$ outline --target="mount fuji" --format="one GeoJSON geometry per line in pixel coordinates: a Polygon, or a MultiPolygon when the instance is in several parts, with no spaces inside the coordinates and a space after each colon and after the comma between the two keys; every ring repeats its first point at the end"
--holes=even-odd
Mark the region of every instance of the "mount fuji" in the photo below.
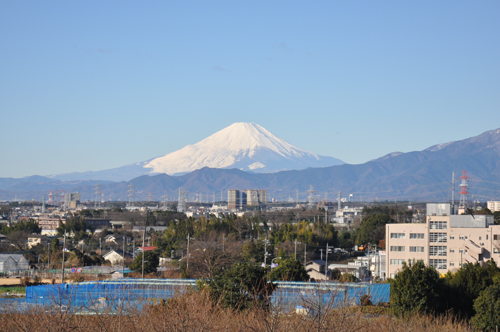
{"type": "Polygon", "coordinates": [[[301,149],[277,137],[260,125],[253,123],[245,123],[239,122],[229,126],[193,145],[189,145],[181,149],[154,159],[117,168],[94,172],[72,173],[49,176],[59,180],[88,180],[127,181],[138,176],[159,174],[180,175],[206,167],[213,168],[236,168],[243,171],[258,173],[272,173],[285,170],[298,170],[313,167],[325,167],[344,164],[341,160],[332,157],[322,156],[301,149]]]}

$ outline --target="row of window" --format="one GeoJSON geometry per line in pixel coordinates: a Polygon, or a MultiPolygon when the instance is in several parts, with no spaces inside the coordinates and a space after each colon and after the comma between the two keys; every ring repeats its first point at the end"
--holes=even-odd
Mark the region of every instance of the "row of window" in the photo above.
{"type": "Polygon", "coordinates": [[[445,259],[430,259],[429,261],[429,265],[437,269],[447,269],[447,260],[445,259]]]}
{"type": "Polygon", "coordinates": [[[447,222],[439,221],[430,221],[430,229],[447,229],[447,222]]]}
{"type": "Polygon", "coordinates": [[[447,241],[447,233],[430,233],[429,236],[429,241],[432,243],[446,243],[447,241]]]}
{"type": "MultiPolygon", "coordinates": [[[[447,233],[430,233],[430,242],[447,242],[447,233]]],[[[391,239],[405,239],[405,233],[391,233],[391,239]]],[[[424,233],[410,233],[410,239],[424,239],[424,233]]],[[[431,224],[431,229],[446,229],[446,224],[446,222],[430,222],[432,223],[441,224],[445,224],[445,225],[435,225],[433,228],[431,224]]],[[[464,235],[459,235],[459,240],[466,240],[469,238],[464,235]]],[[[494,240],[500,240],[500,235],[494,235],[494,240]]],[[[455,239],[455,235],[450,235],[450,239],[453,240],[455,239]]],[[[489,240],[489,234],[486,235],[486,240],[489,240]]],[[[479,237],[479,241],[482,241],[482,237],[479,237]]]]}
{"type": "MultiPolygon", "coordinates": [[[[430,259],[429,261],[429,265],[437,269],[447,269],[447,260],[445,259],[430,259]]],[[[403,259],[391,259],[390,261],[390,265],[402,265],[406,261],[403,259]]],[[[451,262],[448,264],[452,267],[456,266],[454,262],[451,262]]],[[[461,262],[457,265],[462,266],[461,262]]]]}
{"type": "Polygon", "coordinates": [[[429,249],[429,255],[432,256],[447,256],[447,247],[445,246],[430,246],[429,249]]]}
{"type": "MultiPolygon", "coordinates": [[[[405,233],[391,233],[391,239],[405,239],[405,233]]],[[[424,233],[410,233],[410,239],[424,239],[424,233]]]]}

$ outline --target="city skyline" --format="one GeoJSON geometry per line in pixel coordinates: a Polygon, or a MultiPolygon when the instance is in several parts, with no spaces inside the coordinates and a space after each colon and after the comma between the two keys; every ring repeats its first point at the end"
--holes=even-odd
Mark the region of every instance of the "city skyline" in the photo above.
{"type": "Polygon", "coordinates": [[[178,150],[236,122],[256,122],[286,141],[308,151],[340,159],[347,163],[360,164],[392,152],[420,151],[436,144],[465,139],[500,127],[499,96],[500,81],[498,21],[500,3],[417,3],[379,2],[301,4],[297,2],[207,3],[202,2],[133,4],[116,2],[83,4],[53,1],[49,3],[0,3],[0,36],[5,50],[0,55],[0,120],[4,125],[0,177],[16,177],[102,170],[151,159],[178,150]]]}

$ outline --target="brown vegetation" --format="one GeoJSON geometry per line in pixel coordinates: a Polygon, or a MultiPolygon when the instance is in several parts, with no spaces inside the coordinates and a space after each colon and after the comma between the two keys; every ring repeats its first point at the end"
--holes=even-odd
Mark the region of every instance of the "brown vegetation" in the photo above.
{"type": "Polygon", "coordinates": [[[347,307],[334,310],[326,307],[317,307],[315,315],[303,315],[280,310],[279,305],[271,313],[258,306],[251,310],[239,311],[225,308],[221,305],[213,302],[207,294],[194,292],[149,306],[142,311],[126,309],[115,315],[102,314],[88,315],[76,315],[66,307],[60,312],[54,309],[38,308],[24,314],[12,313],[0,315],[0,325],[3,331],[288,331],[395,331],[470,331],[470,327],[448,316],[438,317],[416,315],[404,318],[395,318],[383,310],[370,312],[366,307],[347,307]]]}

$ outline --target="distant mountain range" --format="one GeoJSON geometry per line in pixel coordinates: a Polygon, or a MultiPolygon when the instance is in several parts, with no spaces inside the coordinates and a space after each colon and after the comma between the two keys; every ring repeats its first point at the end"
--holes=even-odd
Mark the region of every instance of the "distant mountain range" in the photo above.
{"type": "MultiPolygon", "coordinates": [[[[356,201],[386,200],[405,199],[428,201],[446,201],[451,198],[452,176],[453,169],[457,170],[456,179],[462,175],[461,171],[466,169],[470,180],[469,192],[481,201],[500,198],[500,129],[496,129],[468,139],[433,146],[425,150],[406,153],[395,152],[363,164],[355,165],[345,164],[326,167],[263,173],[248,172],[237,169],[203,168],[178,176],[163,174],[138,176],[131,181],[135,186],[137,200],[146,200],[150,191],[154,200],[159,200],[165,193],[175,200],[180,187],[194,195],[196,191],[206,200],[220,199],[221,195],[227,200],[227,189],[267,189],[269,198],[276,198],[280,200],[295,199],[297,189],[301,200],[306,200],[308,188],[312,184],[317,192],[317,200],[322,200],[327,192],[328,200],[335,200],[339,191],[345,196],[352,194],[356,201]]],[[[93,186],[96,181],[84,180],[64,181],[37,176],[18,179],[0,179],[0,200],[12,200],[16,194],[19,199],[41,199],[42,194],[47,196],[48,190],[55,188],[81,192],[84,199],[93,200],[93,186]]],[[[126,200],[128,182],[100,182],[106,198],[126,200]]],[[[457,181],[456,192],[459,193],[457,181]]]]}
{"type": "Polygon", "coordinates": [[[179,150],[157,158],[112,169],[94,172],[71,173],[48,176],[50,178],[61,180],[95,180],[126,181],[142,175],[166,174],[171,175],[182,175],[205,167],[214,168],[223,168],[228,169],[233,168],[256,173],[270,173],[285,170],[298,170],[310,167],[323,167],[344,164],[341,160],[331,157],[322,156],[303,150],[277,137],[260,125],[253,123],[235,123],[193,145],[189,145],[179,150]]]}

